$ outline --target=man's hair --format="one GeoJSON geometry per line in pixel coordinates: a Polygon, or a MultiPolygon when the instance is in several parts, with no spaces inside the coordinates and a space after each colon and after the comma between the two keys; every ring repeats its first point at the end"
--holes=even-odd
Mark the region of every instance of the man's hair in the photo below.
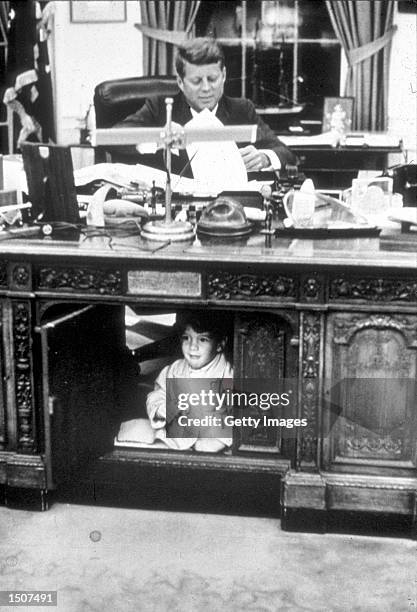
{"type": "Polygon", "coordinates": [[[177,51],[175,64],[177,73],[182,80],[185,74],[185,62],[197,65],[201,65],[214,64],[220,62],[220,67],[222,70],[225,64],[225,59],[223,51],[220,45],[212,38],[200,37],[188,40],[178,47],[177,51]]]}

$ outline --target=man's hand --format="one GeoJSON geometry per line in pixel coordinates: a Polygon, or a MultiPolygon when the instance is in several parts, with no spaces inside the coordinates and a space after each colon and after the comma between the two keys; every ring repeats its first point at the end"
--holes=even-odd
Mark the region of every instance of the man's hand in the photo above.
{"type": "Polygon", "coordinates": [[[246,168],[247,172],[254,172],[259,171],[266,167],[270,166],[270,161],[266,154],[257,150],[253,145],[249,145],[240,149],[239,150],[246,168]]]}

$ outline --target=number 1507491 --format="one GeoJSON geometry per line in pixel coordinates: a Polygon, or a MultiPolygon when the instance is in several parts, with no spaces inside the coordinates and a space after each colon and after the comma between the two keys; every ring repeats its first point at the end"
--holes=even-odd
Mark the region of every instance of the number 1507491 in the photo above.
{"type": "Polygon", "coordinates": [[[57,606],[57,591],[32,591],[27,590],[23,591],[0,591],[0,606],[57,606]]]}

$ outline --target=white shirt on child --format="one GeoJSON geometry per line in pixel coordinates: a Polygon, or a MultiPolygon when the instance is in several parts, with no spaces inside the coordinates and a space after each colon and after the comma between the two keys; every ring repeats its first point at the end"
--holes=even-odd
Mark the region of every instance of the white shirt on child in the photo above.
{"type": "MultiPolygon", "coordinates": [[[[172,364],[163,368],[155,381],[155,389],[148,394],[146,403],[148,415],[152,429],[158,429],[158,438],[163,440],[169,447],[183,450],[191,448],[198,439],[192,437],[182,438],[167,438],[165,429],[166,423],[164,416],[166,408],[166,391],[167,379],[172,378],[196,378],[233,379],[233,369],[230,363],[226,359],[223,353],[218,353],[210,363],[199,369],[193,369],[184,358],[177,360],[172,364]]],[[[231,446],[232,442],[232,438],[218,438],[227,446],[231,446]]]]}

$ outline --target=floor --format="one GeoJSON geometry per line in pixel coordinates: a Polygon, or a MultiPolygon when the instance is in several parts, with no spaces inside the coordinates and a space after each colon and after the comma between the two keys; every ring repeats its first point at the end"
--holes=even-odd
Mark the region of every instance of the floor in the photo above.
{"type": "MultiPolygon", "coordinates": [[[[44,513],[0,508],[0,590],[58,590],[58,610],[68,612],[94,611],[101,612],[208,612],[229,611],[283,612],[302,611],[333,612],[357,611],[396,612],[417,609],[417,583],[416,542],[405,538],[359,536],[355,535],[290,533],[281,531],[279,520],[274,518],[97,507],[57,503],[44,513]]],[[[46,608],[29,607],[34,611],[46,608]]],[[[2,611],[16,608],[0,607],[2,611]]]]}

